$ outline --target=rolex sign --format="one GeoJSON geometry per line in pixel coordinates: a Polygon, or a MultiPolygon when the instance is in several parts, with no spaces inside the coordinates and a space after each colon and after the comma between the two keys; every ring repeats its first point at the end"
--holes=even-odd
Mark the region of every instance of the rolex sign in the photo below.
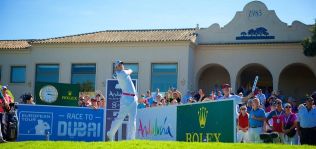
{"type": "Polygon", "coordinates": [[[225,101],[208,103],[203,103],[187,105],[179,106],[177,108],[178,115],[177,116],[177,141],[196,142],[234,142],[235,134],[234,136],[235,131],[234,126],[235,123],[234,118],[234,104],[233,100],[229,100],[225,101]]]}
{"type": "Polygon", "coordinates": [[[52,83],[36,82],[35,87],[35,98],[36,104],[46,105],[50,105],[69,106],[73,106],[77,107],[78,105],[79,91],[79,85],[77,84],[56,83],[52,83]]]}

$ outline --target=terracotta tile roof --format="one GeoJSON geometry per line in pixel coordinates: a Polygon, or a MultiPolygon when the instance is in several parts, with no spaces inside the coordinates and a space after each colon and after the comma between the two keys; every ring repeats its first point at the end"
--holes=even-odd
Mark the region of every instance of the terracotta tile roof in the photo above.
{"type": "Polygon", "coordinates": [[[0,49],[25,49],[31,46],[27,40],[0,40],[0,49]]]}
{"type": "Polygon", "coordinates": [[[128,42],[145,42],[168,41],[190,41],[194,42],[196,37],[195,30],[194,28],[188,28],[186,29],[161,29],[139,30],[110,30],[90,33],[74,35],[61,37],[53,38],[38,40],[33,41],[32,43],[100,43],[105,43],[128,42]]]}

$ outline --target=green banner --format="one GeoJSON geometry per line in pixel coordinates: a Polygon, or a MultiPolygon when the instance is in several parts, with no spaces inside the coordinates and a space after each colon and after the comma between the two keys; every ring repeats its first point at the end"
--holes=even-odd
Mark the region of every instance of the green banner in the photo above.
{"type": "Polygon", "coordinates": [[[77,84],[54,83],[52,83],[36,82],[35,87],[35,98],[36,104],[49,105],[71,106],[78,106],[79,90],[79,85],[77,84]]]}
{"type": "Polygon", "coordinates": [[[234,142],[235,134],[234,135],[235,129],[235,124],[236,124],[234,116],[235,116],[234,110],[235,108],[233,100],[226,100],[228,101],[200,103],[188,105],[178,106],[177,109],[177,141],[196,142],[234,142]]]}

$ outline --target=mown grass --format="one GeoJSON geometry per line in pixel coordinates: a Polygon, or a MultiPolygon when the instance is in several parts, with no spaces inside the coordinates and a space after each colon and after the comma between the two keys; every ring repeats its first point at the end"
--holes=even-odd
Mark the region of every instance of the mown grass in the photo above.
{"type": "Polygon", "coordinates": [[[303,149],[307,148],[314,149],[316,148],[315,146],[297,145],[293,146],[289,145],[277,144],[251,144],[229,143],[200,143],[178,142],[158,141],[137,140],[131,141],[109,142],[80,142],[58,141],[35,141],[19,142],[15,142],[0,144],[0,149],[56,149],[60,148],[69,149],[99,149],[110,148],[129,149],[133,149],[137,148],[142,149],[175,149],[180,149],[193,148],[204,149],[208,148],[223,149],[230,148],[239,149],[256,149],[260,148],[273,149],[303,149]]]}

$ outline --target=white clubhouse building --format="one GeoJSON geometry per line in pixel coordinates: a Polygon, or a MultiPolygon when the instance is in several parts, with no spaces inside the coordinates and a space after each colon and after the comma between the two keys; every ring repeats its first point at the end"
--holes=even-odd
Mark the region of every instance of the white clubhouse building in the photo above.
{"type": "Polygon", "coordinates": [[[0,84],[4,85],[8,84],[10,89],[17,97],[26,92],[34,93],[35,81],[69,83],[86,83],[91,85],[91,90],[105,90],[106,79],[112,79],[113,69],[113,63],[117,58],[123,61],[136,72],[132,77],[138,79],[138,93],[144,93],[149,89],[154,90],[159,87],[163,92],[170,87],[174,87],[183,92],[203,88],[207,93],[224,83],[230,83],[236,93],[241,88],[249,88],[257,74],[259,78],[258,86],[266,90],[280,90],[284,95],[297,97],[301,97],[316,90],[316,57],[306,57],[303,53],[302,40],[312,35],[310,30],[312,26],[296,21],[289,25],[281,21],[273,10],[269,10],[261,1],[254,1],[247,4],[242,11],[238,11],[234,17],[229,23],[221,27],[217,23],[205,28],[167,29],[133,30],[112,30],[38,40],[0,40],[0,84]]]}

